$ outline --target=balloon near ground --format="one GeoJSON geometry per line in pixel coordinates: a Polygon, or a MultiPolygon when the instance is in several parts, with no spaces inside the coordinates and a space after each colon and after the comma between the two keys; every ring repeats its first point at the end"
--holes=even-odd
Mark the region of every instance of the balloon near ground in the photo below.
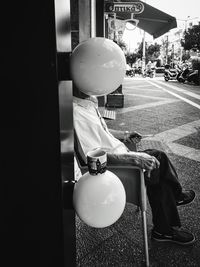
{"type": "Polygon", "coordinates": [[[106,166],[107,156],[105,152],[100,149],[96,149],[98,150],[91,151],[88,161],[88,167],[89,171],[84,174],[78,181],[75,185],[73,195],[73,201],[75,210],[80,219],[88,225],[92,227],[99,228],[107,227],[113,224],[119,219],[123,212],[125,207],[126,199],[126,195],[124,187],[122,183],[118,177],[113,173],[107,170],[106,171],[106,166]]]}
{"type": "Polygon", "coordinates": [[[99,96],[108,94],[116,90],[122,83],[125,76],[126,68],[126,61],[124,53],[121,49],[116,43],[111,40],[101,37],[94,37],[96,38],[91,38],[79,44],[73,51],[71,57],[70,63],[70,67],[72,79],[76,87],[82,92],[88,95],[94,95],[99,96]]]}
{"type": "Polygon", "coordinates": [[[113,173],[109,171],[101,175],[93,176],[88,172],[81,177],[76,184],[74,189],[73,196],[74,207],[77,214],[83,222],[92,227],[99,228],[107,227],[111,225],[117,221],[120,217],[124,211],[126,198],[125,191],[121,182],[117,176],[113,173]]]}

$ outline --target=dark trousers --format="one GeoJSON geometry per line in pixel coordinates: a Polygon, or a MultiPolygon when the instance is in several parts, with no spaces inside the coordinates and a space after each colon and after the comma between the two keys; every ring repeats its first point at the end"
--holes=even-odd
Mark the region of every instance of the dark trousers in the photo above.
{"type": "Polygon", "coordinates": [[[172,228],[178,226],[180,228],[181,224],[176,204],[176,200],[182,192],[182,188],[178,180],[178,176],[174,167],[165,153],[161,151],[153,149],[149,149],[144,151],[142,151],[157,158],[160,163],[160,167],[152,171],[149,179],[145,174],[145,180],[147,188],[147,193],[149,201],[152,211],[152,215],[153,219],[154,229],[162,233],[170,233],[172,228]]]}

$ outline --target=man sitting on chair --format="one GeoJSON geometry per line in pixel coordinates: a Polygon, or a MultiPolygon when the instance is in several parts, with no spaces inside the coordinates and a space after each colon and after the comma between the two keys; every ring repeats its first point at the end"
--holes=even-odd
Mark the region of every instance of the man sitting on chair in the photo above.
{"type": "Polygon", "coordinates": [[[86,159],[87,153],[95,148],[100,147],[107,152],[107,158],[108,164],[117,164],[121,165],[125,164],[129,164],[140,167],[145,170],[145,180],[147,188],[147,193],[152,212],[153,221],[152,238],[158,241],[164,241],[173,242],[182,245],[187,245],[191,244],[196,240],[193,234],[185,230],[180,229],[181,224],[177,208],[177,206],[184,205],[192,202],[195,197],[195,192],[192,190],[183,190],[174,167],[165,153],[155,149],[150,149],[138,152],[130,151],[125,144],[118,139],[123,139],[129,142],[132,142],[132,136],[140,138],[142,137],[135,132],[126,132],[125,136],[123,131],[110,130],[101,116],[98,110],[97,100],[96,97],[86,95],[75,88],[74,93],[73,107],[74,119],[74,127],[86,159]]]}

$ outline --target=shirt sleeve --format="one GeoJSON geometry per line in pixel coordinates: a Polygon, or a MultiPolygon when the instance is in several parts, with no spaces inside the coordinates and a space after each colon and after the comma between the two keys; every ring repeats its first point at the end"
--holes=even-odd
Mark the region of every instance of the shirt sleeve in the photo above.
{"type": "Polygon", "coordinates": [[[74,127],[77,136],[81,145],[81,148],[85,156],[86,156],[88,152],[96,148],[102,147],[101,146],[101,139],[99,133],[101,131],[101,127],[98,122],[98,119],[89,112],[88,113],[85,109],[81,109],[81,107],[75,107],[74,110],[74,127]]]}
{"type": "Polygon", "coordinates": [[[77,162],[76,158],[74,156],[74,168],[75,180],[79,181],[78,180],[82,177],[82,174],[77,162]]]}

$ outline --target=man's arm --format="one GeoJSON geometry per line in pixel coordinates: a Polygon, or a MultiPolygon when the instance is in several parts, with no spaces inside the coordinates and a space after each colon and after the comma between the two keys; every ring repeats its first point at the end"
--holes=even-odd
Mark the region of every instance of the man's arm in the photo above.
{"type": "Polygon", "coordinates": [[[156,168],[159,168],[160,163],[159,162],[154,156],[151,156],[143,152],[135,152],[131,151],[126,153],[120,154],[115,154],[107,153],[107,161],[109,166],[109,164],[118,165],[128,165],[137,166],[148,171],[150,171],[156,168]]]}

